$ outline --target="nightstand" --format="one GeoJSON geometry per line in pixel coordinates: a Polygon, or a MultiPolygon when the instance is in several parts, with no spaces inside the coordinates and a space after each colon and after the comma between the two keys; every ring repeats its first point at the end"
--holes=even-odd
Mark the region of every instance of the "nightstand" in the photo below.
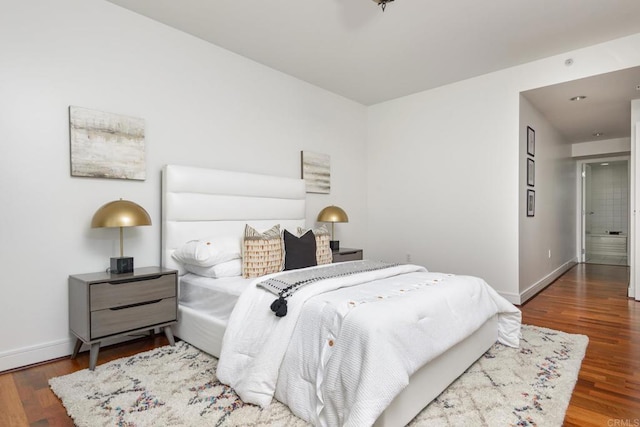
{"type": "Polygon", "coordinates": [[[90,370],[95,370],[101,341],[105,339],[158,328],[162,328],[170,344],[174,346],[174,340],[170,325],[177,323],[177,271],[158,267],[135,268],[132,273],[114,274],[104,272],[73,275],[69,276],[69,329],[77,338],[72,358],[76,357],[83,343],[90,345],[90,370]]]}
{"type": "Polygon", "coordinates": [[[340,248],[340,249],[332,251],[333,261],[334,263],[339,262],[359,260],[363,259],[363,249],[345,248],[340,248]]]}

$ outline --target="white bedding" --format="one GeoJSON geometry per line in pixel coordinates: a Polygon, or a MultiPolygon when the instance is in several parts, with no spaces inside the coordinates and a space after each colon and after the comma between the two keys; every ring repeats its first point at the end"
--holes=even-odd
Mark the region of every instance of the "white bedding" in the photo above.
{"type": "Polygon", "coordinates": [[[499,312],[499,340],[506,345],[518,346],[521,313],[479,278],[427,272],[424,268],[411,265],[400,266],[345,277],[324,280],[302,288],[289,299],[287,316],[279,318],[268,308],[276,296],[254,284],[266,278],[258,278],[240,297],[231,315],[223,341],[222,351],[217,370],[219,380],[233,387],[244,401],[267,407],[274,396],[289,406],[296,415],[316,425],[371,425],[395,396],[408,384],[409,378],[417,369],[471,334],[493,315],[499,312]]]}
{"type": "Polygon", "coordinates": [[[227,322],[238,299],[244,290],[248,288],[253,279],[246,279],[240,276],[236,277],[221,278],[215,279],[189,273],[180,277],[179,286],[179,305],[191,308],[201,313],[221,320],[227,322]]]}

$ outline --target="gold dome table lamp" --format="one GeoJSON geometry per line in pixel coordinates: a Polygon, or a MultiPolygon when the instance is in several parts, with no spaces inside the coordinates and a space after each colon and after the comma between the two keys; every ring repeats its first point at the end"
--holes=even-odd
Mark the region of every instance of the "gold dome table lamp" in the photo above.
{"type": "Polygon", "coordinates": [[[108,228],[119,227],[120,241],[120,257],[112,257],[110,260],[110,272],[115,274],[128,273],[133,272],[134,266],[133,257],[124,257],[123,252],[123,228],[126,227],[151,225],[151,220],[149,215],[146,210],[137,204],[131,201],[120,199],[120,200],[109,202],[99,208],[93,216],[91,224],[91,228],[110,227],[108,228]]]}
{"type": "Polygon", "coordinates": [[[332,205],[324,208],[320,212],[317,217],[317,221],[322,222],[329,222],[332,224],[331,229],[331,235],[330,248],[333,250],[339,250],[339,241],[334,239],[334,225],[336,222],[340,223],[349,222],[348,217],[345,211],[341,208],[337,206],[332,205]]]}

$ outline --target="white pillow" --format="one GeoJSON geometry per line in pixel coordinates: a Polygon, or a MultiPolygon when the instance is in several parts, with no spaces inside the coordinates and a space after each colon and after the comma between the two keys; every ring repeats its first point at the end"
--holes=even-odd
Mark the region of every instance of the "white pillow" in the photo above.
{"type": "Polygon", "coordinates": [[[200,276],[214,278],[241,276],[242,272],[242,259],[233,259],[235,260],[228,261],[209,267],[203,267],[189,264],[185,264],[184,269],[189,272],[200,276]]]}
{"type": "Polygon", "coordinates": [[[241,237],[213,237],[215,238],[205,239],[193,240],[186,243],[173,252],[172,257],[177,261],[186,265],[193,265],[203,267],[209,267],[232,260],[241,258],[241,237]]]}

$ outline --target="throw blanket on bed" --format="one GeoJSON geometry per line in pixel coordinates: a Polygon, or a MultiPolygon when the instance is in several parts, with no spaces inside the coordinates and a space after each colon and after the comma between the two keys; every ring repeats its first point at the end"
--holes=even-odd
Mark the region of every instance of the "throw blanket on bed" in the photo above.
{"type": "Polygon", "coordinates": [[[424,268],[411,265],[398,266],[344,277],[322,280],[312,286],[302,288],[291,297],[292,305],[288,316],[279,319],[273,316],[267,306],[274,295],[257,286],[250,286],[241,296],[231,316],[225,334],[217,372],[219,380],[233,387],[244,401],[267,407],[274,396],[288,405],[296,415],[316,425],[371,425],[399,392],[408,384],[409,378],[416,370],[470,335],[492,316],[499,313],[498,339],[506,345],[517,346],[519,341],[520,312],[480,279],[427,272],[424,268]]]}
{"type": "Polygon", "coordinates": [[[288,271],[260,282],[257,285],[262,287],[279,296],[270,306],[271,310],[279,317],[284,317],[287,313],[287,299],[302,287],[325,279],[343,277],[359,273],[378,270],[388,268],[397,265],[378,261],[363,260],[365,261],[346,262],[333,264],[324,267],[320,275],[316,269],[300,269],[288,271]]]}

